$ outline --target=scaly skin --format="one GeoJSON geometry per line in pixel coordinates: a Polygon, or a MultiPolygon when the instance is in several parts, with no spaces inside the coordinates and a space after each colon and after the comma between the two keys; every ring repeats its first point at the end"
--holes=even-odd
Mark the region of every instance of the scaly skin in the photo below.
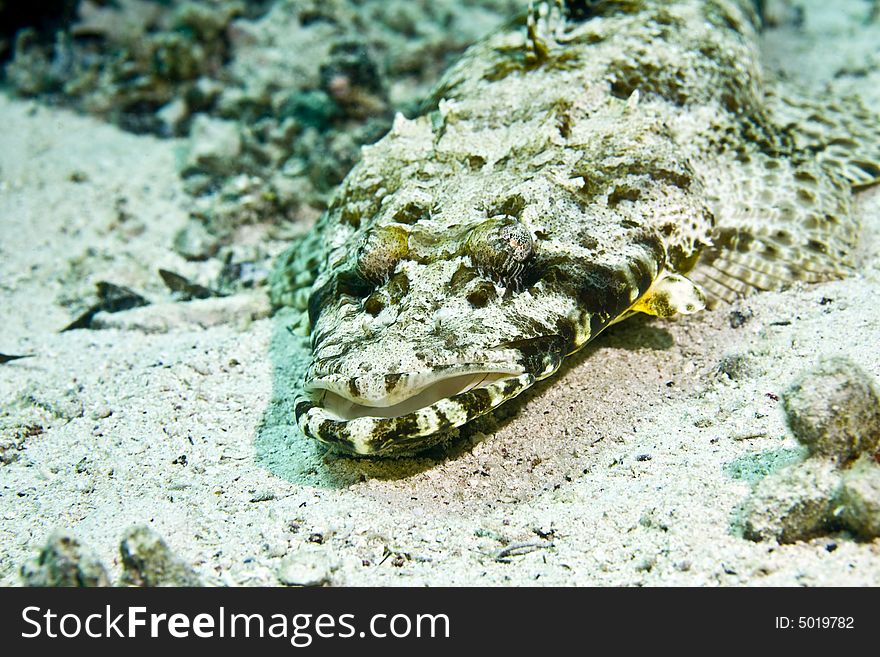
{"type": "Polygon", "coordinates": [[[399,116],[387,137],[367,148],[313,231],[281,258],[272,286],[275,303],[307,309],[313,356],[295,412],[302,432],[345,452],[374,455],[413,454],[443,439],[445,431],[479,416],[556,371],[565,356],[582,348],[608,325],[638,311],[662,315],[701,309],[702,292],[681,275],[691,272],[716,298],[797,279],[815,280],[844,273],[857,227],[849,214],[850,181],[796,144],[789,126],[777,125],[758,59],[755,16],[751,2],[622,0],[539,4],[526,20],[496,33],[470,49],[438,85],[431,108],[413,121],[399,116]],[[340,405],[357,409],[351,416],[339,413],[340,405]]]}

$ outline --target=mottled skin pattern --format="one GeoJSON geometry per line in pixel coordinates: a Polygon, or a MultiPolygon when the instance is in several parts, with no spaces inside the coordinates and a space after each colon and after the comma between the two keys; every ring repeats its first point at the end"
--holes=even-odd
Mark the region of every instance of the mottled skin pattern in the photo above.
{"type": "Polygon", "coordinates": [[[378,455],[410,454],[444,439],[444,431],[479,416],[556,371],[565,356],[580,349],[608,325],[638,310],[664,316],[701,309],[704,289],[712,302],[756,289],[772,289],[796,279],[818,280],[846,273],[858,229],[849,210],[851,187],[876,181],[877,123],[859,110],[830,112],[789,102],[764,81],[755,44],[758,21],[751,2],[622,0],[539,4],[527,18],[473,46],[446,75],[424,115],[410,121],[399,115],[390,134],[365,151],[313,231],[281,257],[273,284],[274,302],[307,310],[301,327],[310,331],[313,357],[295,413],[302,432],[345,452],[378,455]],[[818,128],[813,136],[798,136],[797,123],[812,115],[818,128]]]}

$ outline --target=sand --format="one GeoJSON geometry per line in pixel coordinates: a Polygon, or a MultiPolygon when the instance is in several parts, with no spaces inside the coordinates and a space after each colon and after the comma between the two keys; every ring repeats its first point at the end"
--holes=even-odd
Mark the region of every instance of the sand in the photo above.
{"type": "MultiPolygon", "coordinates": [[[[880,585],[880,544],[836,534],[785,545],[742,538],[740,509],[758,479],[804,456],[785,424],[780,396],[800,373],[823,356],[848,356],[877,381],[880,372],[880,189],[861,193],[857,207],[865,225],[858,274],[845,280],[756,295],[734,305],[675,320],[632,319],[611,329],[550,379],[466,430],[449,448],[404,461],[370,461],[338,457],[301,436],[291,421],[290,399],[307,353],[301,340],[283,330],[285,316],[268,317],[264,292],[175,304],[156,273],[161,266],[198,279],[209,276],[204,265],[186,262],[171,250],[172,235],[187,221],[187,201],[174,167],[178,142],[128,134],[98,121],[0,95],[0,318],[0,353],[33,355],[0,366],[0,438],[5,448],[0,474],[0,585],[20,584],[19,567],[36,553],[54,528],[69,530],[99,555],[115,580],[120,573],[118,544],[128,526],[151,526],[210,585],[328,584],[337,585],[880,585]],[[101,329],[59,332],[76,314],[69,301],[86,296],[100,279],[128,286],[154,301],[153,305],[97,318],[101,329]]],[[[808,1],[805,30],[783,29],[767,34],[769,57],[813,85],[863,86],[867,98],[877,97],[880,26],[862,24],[868,3],[852,1],[838,12],[808,1]],[[834,72],[857,60],[869,73],[834,80],[834,72]]]]}

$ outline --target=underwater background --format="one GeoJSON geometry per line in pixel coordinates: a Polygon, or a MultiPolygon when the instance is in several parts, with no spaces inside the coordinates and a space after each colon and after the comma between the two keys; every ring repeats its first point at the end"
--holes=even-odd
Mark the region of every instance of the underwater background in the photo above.
{"type": "MultiPolygon", "coordinates": [[[[788,428],[779,397],[822,357],[848,357],[869,384],[880,376],[880,194],[869,188],[856,199],[864,224],[859,274],[852,279],[764,294],[689,320],[663,323],[637,319],[615,328],[563,369],[558,379],[468,429],[454,446],[396,463],[337,458],[301,436],[293,423],[288,386],[308,354],[268,305],[265,288],[274,258],[318,219],[361,150],[386,134],[397,112],[414,117],[443,73],[467,47],[524,12],[524,0],[0,0],[0,483],[0,584],[71,583],[277,585],[445,584],[774,585],[880,584],[880,548],[866,524],[863,535],[807,517],[780,529],[764,518],[748,518],[749,509],[774,494],[755,487],[774,476],[828,506],[828,472],[792,484],[792,466],[813,462],[788,428]],[[749,537],[749,522],[770,525],[749,537]]],[[[766,17],[762,46],[767,67],[825,94],[858,94],[873,111],[880,111],[880,4],[869,0],[757,2],[766,17]]],[[[880,509],[880,488],[868,488],[865,505],[880,509]]]]}

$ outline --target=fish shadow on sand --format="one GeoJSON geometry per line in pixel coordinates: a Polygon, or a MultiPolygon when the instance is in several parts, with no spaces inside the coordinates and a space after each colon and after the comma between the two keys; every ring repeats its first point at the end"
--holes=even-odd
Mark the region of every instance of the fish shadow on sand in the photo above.
{"type": "Polygon", "coordinates": [[[406,479],[435,467],[444,462],[464,457],[482,440],[518,417],[523,406],[535,397],[540,395],[562,375],[583,363],[597,351],[608,347],[630,351],[646,351],[668,350],[674,346],[672,334],[651,318],[638,316],[610,328],[594,342],[565,360],[557,373],[527,390],[517,398],[507,402],[491,413],[451,432],[449,440],[414,457],[395,459],[360,458],[337,454],[302,435],[295,423],[293,403],[309,361],[308,339],[293,334],[288,328],[292,316],[281,312],[274,319],[269,351],[272,368],[272,394],[254,437],[255,462],[270,473],[292,484],[337,489],[373,479],[386,480],[406,479]]]}

